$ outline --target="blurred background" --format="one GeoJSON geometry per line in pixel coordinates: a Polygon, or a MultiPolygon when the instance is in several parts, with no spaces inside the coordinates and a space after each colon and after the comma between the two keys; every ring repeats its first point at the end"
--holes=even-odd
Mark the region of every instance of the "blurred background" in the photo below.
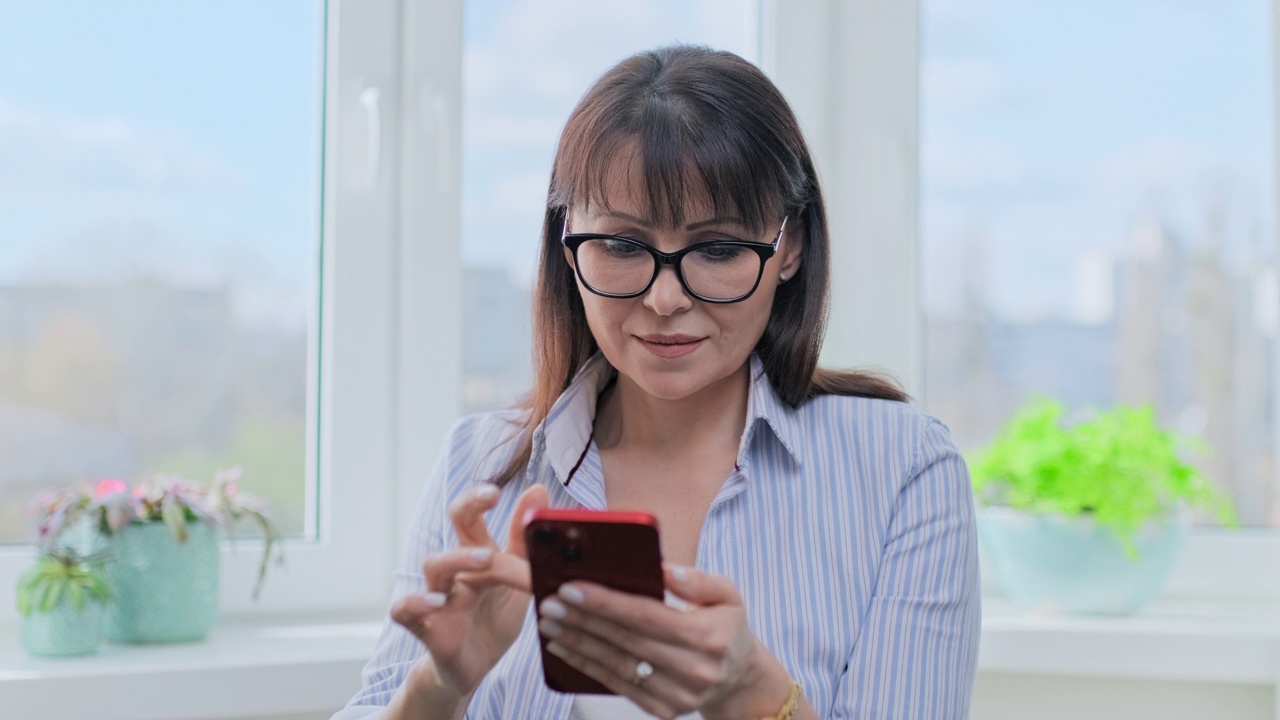
{"type": "MultiPolygon", "coordinates": [[[[9,0],[0,4],[0,541],[22,544],[31,537],[22,508],[37,489],[77,481],[175,471],[206,481],[217,467],[241,465],[244,487],[268,498],[286,534],[303,535],[316,515],[308,437],[322,432],[314,418],[321,257],[327,6],[315,0],[82,2],[9,0]]],[[[1035,394],[1057,395],[1074,408],[1152,401],[1164,423],[1205,438],[1214,451],[1198,462],[1229,493],[1245,526],[1277,525],[1276,334],[1280,311],[1276,263],[1272,6],[1265,0],[922,0],[919,7],[919,243],[924,378],[917,400],[948,423],[962,448],[983,444],[1016,407],[1035,394]]],[[[529,384],[529,301],[549,163],[558,131],[582,91],[605,67],[636,50],[676,40],[703,43],[761,61],[761,5],[757,0],[637,0],[601,8],[584,0],[467,0],[463,25],[460,252],[464,268],[462,410],[471,412],[509,405],[529,384]]]]}

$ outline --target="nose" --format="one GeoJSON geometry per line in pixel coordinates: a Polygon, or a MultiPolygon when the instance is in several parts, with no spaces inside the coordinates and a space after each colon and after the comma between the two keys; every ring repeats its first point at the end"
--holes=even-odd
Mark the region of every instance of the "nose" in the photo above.
{"type": "Polygon", "coordinates": [[[653,283],[644,296],[644,305],[660,316],[669,316],[692,307],[692,298],[687,294],[678,277],[673,266],[669,265],[663,265],[653,283]]]}

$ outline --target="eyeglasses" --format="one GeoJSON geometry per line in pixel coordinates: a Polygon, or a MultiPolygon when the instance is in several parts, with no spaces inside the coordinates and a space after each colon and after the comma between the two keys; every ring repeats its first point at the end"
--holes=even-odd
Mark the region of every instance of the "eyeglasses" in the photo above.
{"type": "Polygon", "coordinates": [[[573,253],[578,277],[587,289],[600,296],[622,299],[643,295],[652,287],[663,265],[671,265],[685,291],[694,298],[705,302],[727,304],[744,300],[754,293],[762,276],[765,263],[776,253],[787,222],[786,217],[772,243],[751,242],[733,238],[697,243],[673,253],[662,252],[643,242],[615,235],[586,233],[564,233],[561,243],[573,253]]]}

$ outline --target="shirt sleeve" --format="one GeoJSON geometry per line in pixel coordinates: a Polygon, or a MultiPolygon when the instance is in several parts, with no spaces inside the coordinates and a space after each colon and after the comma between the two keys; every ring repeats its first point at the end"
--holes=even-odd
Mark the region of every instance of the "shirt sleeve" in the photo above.
{"type": "MultiPolygon", "coordinates": [[[[401,563],[394,574],[392,604],[409,594],[425,592],[425,579],[421,570],[426,557],[456,543],[447,515],[449,499],[448,482],[451,467],[455,466],[457,458],[451,448],[456,445],[459,432],[455,427],[424,489],[401,563]]],[[[373,655],[362,671],[362,687],[343,709],[334,714],[331,720],[361,720],[375,717],[388,706],[413,665],[427,653],[421,641],[390,619],[388,613],[373,655]]]]}
{"type": "Polygon", "coordinates": [[[976,668],[981,619],[977,543],[972,491],[967,468],[944,426],[930,417],[918,438],[912,472],[899,492],[889,525],[874,593],[865,612],[858,640],[852,649],[828,717],[835,719],[880,720],[951,720],[967,718],[976,668]]]}

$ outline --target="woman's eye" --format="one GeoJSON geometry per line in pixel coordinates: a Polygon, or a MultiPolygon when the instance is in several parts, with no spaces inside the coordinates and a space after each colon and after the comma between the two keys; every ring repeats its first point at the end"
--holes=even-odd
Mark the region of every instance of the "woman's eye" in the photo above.
{"type": "Polygon", "coordinates": [[[634,243],[625,241],[620,239],[601,239],[599,241],[604,252],[609,255],[615,257],[628,257],[644,253],[644,251],[634,243]]]}
{"type": "Polygon", "coordinates": [[[711,262],[726,262],[739,257],[743,253],[747,251],[743,248],[733,245],[729,245],[713,244],[699,249],[695,252],[701,259],[711,262]]]}

